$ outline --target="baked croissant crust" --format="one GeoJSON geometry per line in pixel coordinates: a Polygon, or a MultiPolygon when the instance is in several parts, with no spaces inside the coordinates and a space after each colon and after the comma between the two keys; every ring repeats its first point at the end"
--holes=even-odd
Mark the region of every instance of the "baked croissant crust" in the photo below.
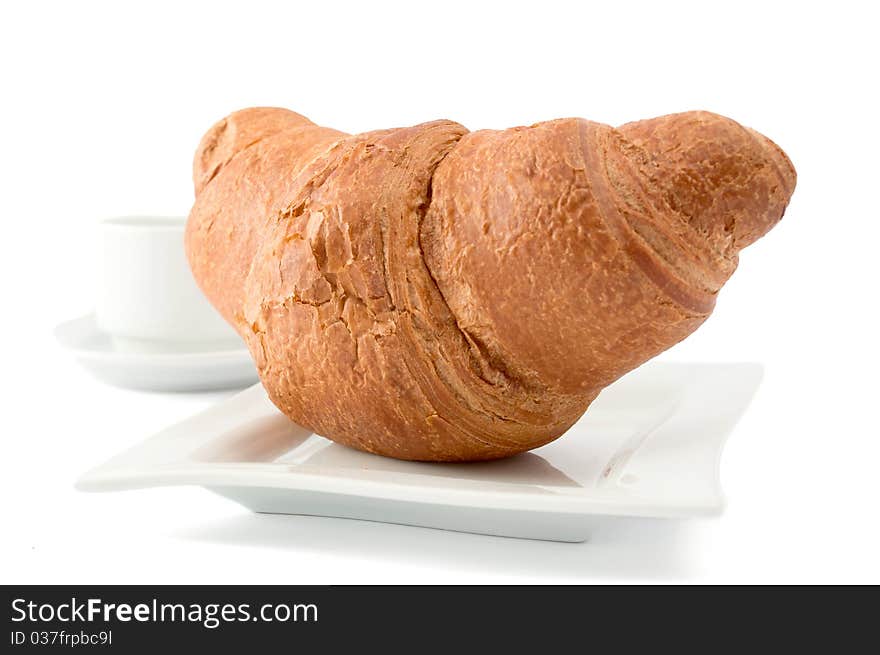
{"type": "Polygon", "coordinates": [[[209,299],[246,341],[271,400],[293,421],[339,443],[395,458],[434,461],[484,460],[512,455],[546,444],[566,432],[606,385],[692,333],[712,312],[717,292],[737,267],[738,252],[768,231],[781,218],[795,186],[796,173],[785,153],[769,139],[725,117],[705,112],[687,112],[614,127],[577,118],[548,121],[527,127],[472,132],[449,120],[353,135],[318,126],[297,113],[272,107],[238,111],[213,126],[201,141],[194,162],[196,200],[187,225],[186,248],[195,278],[209,299]]]}

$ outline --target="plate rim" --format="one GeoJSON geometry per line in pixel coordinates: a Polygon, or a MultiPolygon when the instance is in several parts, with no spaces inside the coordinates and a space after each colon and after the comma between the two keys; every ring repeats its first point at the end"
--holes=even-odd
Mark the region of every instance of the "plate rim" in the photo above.
{"type": "MultiPolygon", "coordinates": [[[[182,455],[176,464],[145,466],[126,461],[153,440],[164,439],[173,442],[175,433],[191,429],[194,423],[207,422],[238,404],[256,403],[255,398],[266,398],[265,390],[258,383],[140,442],[133,447],[87,472],[76,481],[76,488],[85,491],[113,491],[151,487],[190,486],[237,488],[245,487],[344,495],[356,498],[497,510],[565,514],[575,516],[591,515],[672,518],[715,516],[723,510],[724,499],[720,478],[721,459],[726,442],[755,393],[762,377],[763,367],[755,363],[693,363],[651,362],[651,368],[664,367],[736,368],[751,379],[734,410],[726,428],[706,438],[701,447],[694,447],[691,456],[696,460],[712,459],[711,481],[703,484],[696,501],[670,497],[649,499],[633,497],[621,501],[620,490],[606,498],[595,487],[589,488],[589,494],[565,494],[549,488],[546,494],[519,492],[513,489],[498,490],[392,483],[379,480],[315,474],[288,468],[283,470],[279,464],[242,463],[204,463],[189,461],[182,455]]],[[[664,420],[648,438],[662,441],[664,429],[668,432],[674,420],[664,420]]],[[[635,449],[631,461],[638,461],[639,449],[635,449]]],[[[218,437],[219,433],[203,439],[207,443],[218,437]]]]}
{"type": "Polygon", "coordinates": [[[77,357],[93,360],[110,361],[128,360],[154,364],[185,364],[196,365],[206,363],[228,363],[251,359],[250,353],[244,343],[239,346],[226,349],[203,351],[160,352],[156,353],[90,348],[72,343],[73,338],[65,333],[66,330],[71,330],[79,326],[86,326],[89,332],[110,337],[97,328],[94,311],[75,318],[64,321],[54,327],[52,333],[57,343],[66,351],[77,357]]]}

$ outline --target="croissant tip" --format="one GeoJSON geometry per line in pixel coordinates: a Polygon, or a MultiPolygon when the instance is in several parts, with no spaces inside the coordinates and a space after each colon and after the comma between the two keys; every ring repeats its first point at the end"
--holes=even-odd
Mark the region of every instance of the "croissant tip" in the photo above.
{"type": "Polygon", "coordinates": [[[764,145],[769,153],[770,158],[778,173],[783,183],[783,191],[787,198],[790,198],[794,191],[797,181],[797,173],[791,160],[781,147],[769,138],[754,130],[750,130],[764,145]]]}
{"type": "Polygon", "coordinates": [[[740,250],[750,245],[773,228],[782,218],[796,187],[797,175],[795,168],[788,156],[775,142],[754,129],[745,128],[760,146],[765,164],[771,172],[766,178],[769,190],[763,212],[756,211],[752,221],[746,221],[741,233],[735,234],[735,248],[740,250]]]}
{"type": "Polygon", "coordinates": [[[215,123],[201,139],[193,161],[193,179],[196,198],[205,187],[233,157],[243,150],[261,139],[283,130],[305,125],[312,125],[311,121],[300,114],[286,109],[274,107],[254,107],[236,111],[215,123]]]}

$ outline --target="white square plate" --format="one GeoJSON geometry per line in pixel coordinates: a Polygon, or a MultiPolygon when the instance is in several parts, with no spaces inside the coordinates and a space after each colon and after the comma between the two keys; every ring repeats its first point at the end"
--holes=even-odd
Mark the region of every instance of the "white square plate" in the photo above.
{"type": "Polygon", "coordinates": [[[167,485],[201,485],[258,512],[316,515],[379,521],[496,535],[564,541],[585,541],[597,519],[610,516],[684,518],[719,514],[723,504],[719,478],[719,460],[724,441],[751,398],[762,375],[758,364],[676,364],[653,362],[634,371],[603,391],[582,419],[560,439],[537,450],[508,459],[485,463],[451,464],[405,462],[359,452],[333,443],[292,423],[276,409],[258,384],[202,413],[170,427],[84,475],[76,485],[83,491],[109,491],[167,485]]]}

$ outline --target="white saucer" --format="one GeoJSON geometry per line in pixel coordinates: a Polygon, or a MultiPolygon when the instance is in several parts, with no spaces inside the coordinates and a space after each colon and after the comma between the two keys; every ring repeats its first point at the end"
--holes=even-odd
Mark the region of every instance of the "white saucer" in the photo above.
{"type": "Polygon", "coordinates": [[[719,460],[725,439],[751,398],[762,375],[758,364],[674,364],[653,362],[634,371],[605,390],[581,420],[558,440],[532,452],[496,462],[455,464],[405,462],[368,454],[335,444],[292,423],[274,407],[259,384],[152,437],[84,475],[76,485],[83,491],[108,491],[170,485],[200,485],[258,512],[316,515],[369,520],[487,534],[564,541],[584,541],[599,522],[619,517],[684,518],[717,515],[723,506],[719,477],[719,460]]]}
{"type": "Polygon", "coordinates": [[[194,350],[180,346],[173,348],[170,344],[166,350],[141,352],[120,347],[111,337],[97,328],[94,315],[91,314],[56,326],[54,333],[58,342],[75,356],[78,362],[103,381],[119,387],[155,391],[203,391],[246,387],[258,380],[257,372],[249,353],[243,344],[238,347],[226,346],[219,349],[194,350]]]}

